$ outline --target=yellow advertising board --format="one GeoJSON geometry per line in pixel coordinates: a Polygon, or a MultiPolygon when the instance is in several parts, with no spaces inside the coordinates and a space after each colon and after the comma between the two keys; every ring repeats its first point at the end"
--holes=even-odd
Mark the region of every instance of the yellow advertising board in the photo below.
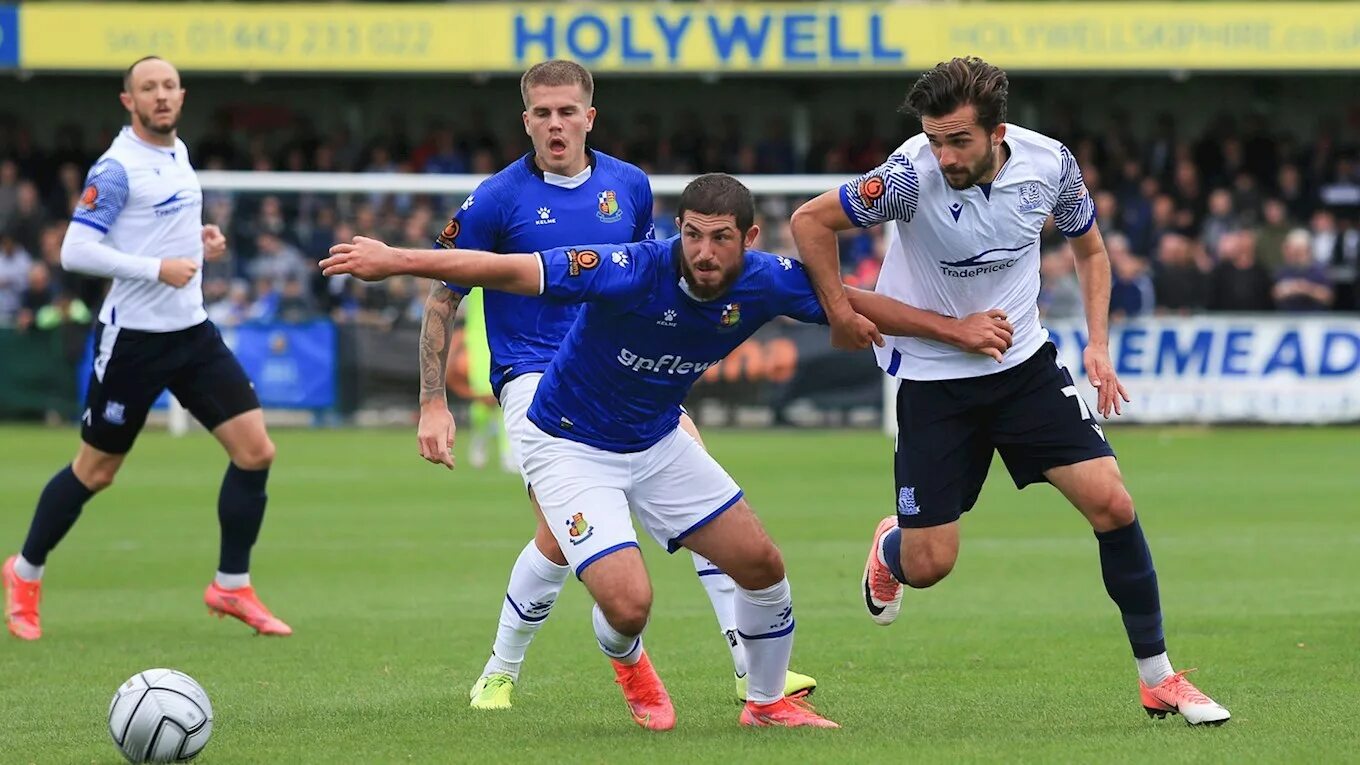
{"type": "Polygon", "coordinates": [[[1139,3],[1081,2],[918,5],[841,2],[800,4],[758,3],[479,3],[421,4],[85,3],[42,2],[18,6],[19,67],[38,70],[110,70],[153,51],[187,70],[310,72],[409,72],[440,73],[517,72],[536,61],[554,57],[572,58],[598,71],[667,74],[741,72],[779,74],[816,72],[917,71],[956,55],[978,55],[1011,70],[1045,71],[1234,70],[1354,70],[1360,67],[1360,3],[1139,3]]]}

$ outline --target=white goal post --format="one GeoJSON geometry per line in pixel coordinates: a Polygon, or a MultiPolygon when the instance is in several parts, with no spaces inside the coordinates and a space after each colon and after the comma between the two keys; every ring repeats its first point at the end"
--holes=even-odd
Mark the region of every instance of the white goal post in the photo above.
{"type": "MultiPolygon", "coordinates": [[[[361,173],[266,172],[203,170],[198,175],[202,188],[207,191],[265,194],[319,193],[342,194],[417,194],[470,195],[487,176],[466,174],[361,173]]],[[[802,174],[798,175],[737,175],[755,196],[786,196],[800,201],[811,198],[851,180],[854,176],[841,175],[802,174]]],[[[651,175],[650,180],[656,197],[678,197],[695,175],[651,175]]],[[[890,436],[895,435],[895,405],[896,379],[884,376],[883,431],[890,436]]]]}
{"type": "MultiPolygon", "coordinates": [[[[470,194],[487,176],[467,174],[358,173],[264,172],[200,170],[197,175],[204,190],[264,193],[296,193],[317,192],[341,194],[347,193],[470,194]]],[[[810,198],[852,179],[854,175],[741,175],[735,176],[757,196],[780,195],[810,198]]],[[[654,194],[663,197],[678,196],[695,175],[652,175],[650,179],[654,194]]]]}

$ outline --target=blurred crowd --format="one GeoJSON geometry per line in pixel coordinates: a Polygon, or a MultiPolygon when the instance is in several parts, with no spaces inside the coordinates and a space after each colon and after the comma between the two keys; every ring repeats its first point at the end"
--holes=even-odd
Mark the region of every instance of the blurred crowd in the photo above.
{"type": "MultiPolygon", "coordinates": [[[[1167,114],[1141,125],[1127,114],[1112,114],[1103,127],[1092,128],[1060,115],[1041,129],[1066,143],[1080,162],[1097,208],[1113,268],[1112,314],[1116,319],[1158,313],[1356,310],[1360,238],[1360,120],[1320,126],[1309,136],[1282,135],[1264,116],[1221,116],[1199,135],[1189,135],[1167,114]]],[[[291,321],[320,316],[383,327],[419,325],[426,287],[414,279],[397,279],[378,285],[321,276],[313,266],[331,244],[363,232],[403,246],[427,246],[461,199],[402,194],[333,195],[329,193],[270,195],[207,192],[203,217],[227,232],[229,255],[204,268],[204,290],[211,318],[225,326],[250,321],[291,321]]],[[[89,166],[109,140],[69,125],[41,146],[19,121],[0,119],[0,325],[41,328],[88,321],[100,302],[104,284],[60,269],[60,244],[89,166]]],[[[206,136],[185,135],[198,168],[220,169],[490,174],[526,150],[524,136],[435,123],[416,136],[397,126],[364,141],[342,129],[324,135],[305,123],[243,131],[221,118],[206,136]]],[[[868,115],[850,121],[849,130],[816,129],[805,151],[797,150],[783,120],[770,120],[758,136],[746,136],[735,114],[708,124],[692,114],[666,130],[653,118],[635,120],[628,135],[593,134],[597,147],[658,174],[722,170],[737,173],[852,173],[871,169],[908,135],[879,129],[868,115]]],[[[1050,228],[1043,238],[1041,309],[1049,318],[1079,318],[1083,307],[1069,246],[1050,228]]],[[[881,229],[845,234],[841,253],[848,283],[872,287],[885,251],[881,229]]],[[[793,255],[787,220],[797,198],[759,197],[762,248],[793,255]]],[[[657,199],[657,236],[670,235],[673,200],[657,199]]]]}

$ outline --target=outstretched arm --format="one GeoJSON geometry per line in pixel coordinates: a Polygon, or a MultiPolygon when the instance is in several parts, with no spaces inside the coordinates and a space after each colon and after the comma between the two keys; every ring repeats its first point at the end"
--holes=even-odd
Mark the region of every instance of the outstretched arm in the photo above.
{"type": "Polygon", "coordinates": [[[537,296],[542,293],[544,273],[540,257],[532,254],[513,254],[505,255],[476,250],[454,249],[418,250],[393,248],[378,240],[356,235],[352,243],[339,243],[332,247],[328,258],[319,263],[326,275],[349,274],[365,281],[379,281],[391,276],[405,274],[435,279],[468,287],[478,286],[521,295],[537,296]]]}

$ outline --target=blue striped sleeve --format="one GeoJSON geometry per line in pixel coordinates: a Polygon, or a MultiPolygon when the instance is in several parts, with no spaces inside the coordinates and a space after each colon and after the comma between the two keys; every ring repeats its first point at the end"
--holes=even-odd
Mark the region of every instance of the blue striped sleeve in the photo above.
{"type": "Polygon", "coordinates": [[[1061,233],[1068,237],[1076,237],[1086,233],[1095,221],[1095,206],[1086,188],[1082,174],[1077,162],[1065,145],[1061,150],[1062,167],[1058,185],[1058,194],[1053,213],[1056,226],[1061,233]]]}
{"type": "Polygon", "coordinates": [[[879,167],[841,186],[839,192],[841,205],[850,221],[859,227],[868,227],[891,220],[910,222],[916,210],[919,198],[919,183],[916,170],[908,158],[900,153],[894,153],[879,167]]]}
{"type": "Polygon", "coordinates": [[[107,233],[126,204],[129,193],[128,178],[125,168],[117,160],[105,159],[96,163],[87,174],[86,185],[72,217],[73,221],[86,225],[103,233],[107,233]]]}

